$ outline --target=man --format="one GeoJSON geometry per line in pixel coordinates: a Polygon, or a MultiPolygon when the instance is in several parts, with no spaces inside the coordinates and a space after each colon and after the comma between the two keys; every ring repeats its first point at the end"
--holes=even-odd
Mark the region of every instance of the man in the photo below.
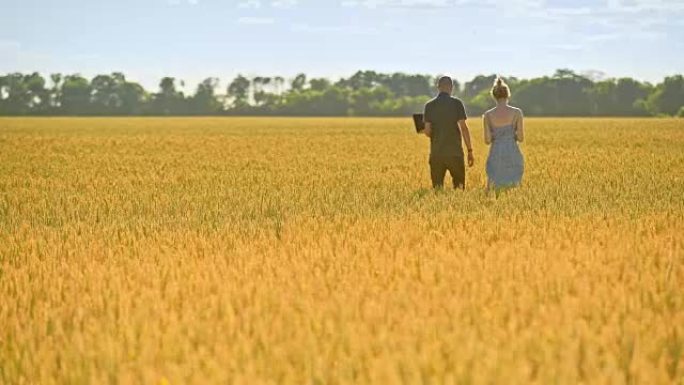
{"type": "Polygon", "coordinates": [[[430,153],[429,162],[433,187],[440,190],[443,186],[445,176],[447,169],[453,180],[454,188],[465,189],[465,168],[462,144],[462,137],[468,152],[468,166],[473,167],[474,159],[469,129],[466,122],[467,118],[464,105],[460,99],[451,96],[453,89],[453,80],[446,75],[439,78],[437,86],[439,94],[425,105],[424,114],[425,129],[424,134],[430,138],[430,153]]]}

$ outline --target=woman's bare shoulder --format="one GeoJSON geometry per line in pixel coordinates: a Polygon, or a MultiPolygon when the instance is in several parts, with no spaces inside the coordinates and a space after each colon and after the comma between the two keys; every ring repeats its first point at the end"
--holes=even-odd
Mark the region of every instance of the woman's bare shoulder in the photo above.
{"type": "Polygon", "coordinates": [[[517,115],[522,115],[523,113],[522,109],[514,106],[507,106],[517,115]]]}
{"type": "Polygon", "coordinates": [[[494,112],[495,108],[492,108],[488,110],[483,113],[483,117],[486,117],[490,115],[494,112]]]}

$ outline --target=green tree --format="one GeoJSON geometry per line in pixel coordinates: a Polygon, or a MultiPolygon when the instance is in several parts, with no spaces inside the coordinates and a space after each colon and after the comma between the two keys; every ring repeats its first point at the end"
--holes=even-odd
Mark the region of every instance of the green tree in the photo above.
{"type": "Polygon", "coordinates": [[[376,71],[358,71],[348,79],[346,81],[342,80],[341,85],[352,89],[353,90],[359,90],[364,88],[371,89],[380,86],[389,85],[391,77],[387,75],[375,72],[376,71]]]}
{"type": "Polygon", "coordinates": [[[39,73],[35,72],[31,74],[24,76],[24,81],[29,93],[29,112],[43,114],[49,111],[50,105],[50,93],[46,86],[46,81],[39,73]]]}
{"type": "Polygon", "coordinates": [[[680,75],[676,75],[674,76],[666,77],[663,82],[657,85],[653,93],[651,93],[646,102],[646,106],[651,113],[655,115],[661,114],[672,115],[676,115],[684,104],[684,76],[680,75]]]}
{"type": "Polygon", "coordinates": [[[650,89],[649,84],[643,84],[631,78],[623,78],[616,80],[611,79],[594,83],[590,88],[589,94],[593,103],[592,114],[602,116],[634,116],[643,115],[647,113],[639,101],[644,99],[648,96],[650,89]]]}
{"type": "Polygon", "coordinates": [[[163,77],[159,84],[159,92],[153,95],[150,107],[150,113],[158,115],[178,115],[188,113],[185,104],[185,98],[182,92],[179,92],[176,87],[176,79],[172,77],[163,77]]]}
{"type": "Polygon", "coordinates": [[[120,102],[119,113],[126,115],[138,115],[143,113],[148,96],[146,91],[140,84],[132,82],[126,82],[119,87],[118,93],[120,102]]]}
{"type": "Polygon", "coordinates": [[[116,72],[109,75],[98,75],[93,78],[90,83],[91,95],[90,105],[91,113],[98,115],[129,115],[142,113],[146,96],[146,92],[139,84],[127,81],[124,74],[116,72]]]}
{"type": "Polygon", "coordinates": [[[266,91],[266,87],[270,84],[272,79],[269,77],[263,77],[259,76],[252,79],[252,83],[253,99],[256,106],[260,106],[264,104],[269,98],[269,93],[266,91]]]}
{"type": "Polygon", "coordinates": [[[283,87],[285,82],[284,78],[280,76],[275,76],[273,79],[274,86],[275,88],[275,92],[277,95],[281,95],[283,91],[283,87]]]}
{"type": "Polygon", "coordinates": [[[118,91],[121,86],[125,81],[124,75],[120,73],[116,73],[111,75],[98,75],[93,78],[90,83],[90,90],[91,94],[90,105],[91,112],[98,115],[112,115],[117,113],[121,105],[120,97],[118,91]]]}
{"type": "Polygon", "coordinates": [[[616,112],[616,115],[620,116],[639,115],[647,115],[647,110],[638,107],[638,100],[645,100],[652,91],[652,86],[647,83],[642,83],[630,78],[621,78],[617,80],[615,92],[616,92],[616,97],[619,107],[616,112]]]}
{"type": "Polygon", "coordinates": [[[249,101],[250,81],[245,77],[239,74],[230,84],[227,89],[227,94],[232,100],[232,108],[239,110],[244,109],[249,106],[249,101]]]}
{"type": "Polygon", "coordinates": [[[4,75],[0,77],[0,108],[2,108],[3,104],[6,99],[8,95],[7,87],[8,83],[7,78],[8,76],[4,75]]]}
{"type": "MultiPolygon", "coordinates": [[[[398,97],[402,97],[407,96],[411,97],[432,95],[434,92],[434,79],[427,75],[409,75],[398,72],[390,75],[381,75],[373,73],[374,76],[370,77],[370,82],[373,86],[380,85],[387,87],[392,93],[398,97]]],[[[454,80],[455,89],[458,89],[459,85],[458,81],[454,80]]]]}
{"type": "Polygon", "coordinates": [[[19,73],[13,73],[3,76],[0,80],[0,111],[5,115],[16,115],[23,114],[27,112],[28,101],[29,97],[28,92],[23,81],[23,75],[19,73]]]}
{"type": "Polygon", "coordinates": [[[306,85],[307,83],[307,78],[305,74],[301,73],[300,73],[292,80],[291,85],[291,90],[294,91],[302,91],[306,85]]]}
{"type": "Polygon", "coordinates": [[[487,110],[493,106],[495,102],[493,100],[489,89],[483,89],[480,93],[466,102],[466,109],[468,114],[472,116],[478,116],[483,114],[487,110]]]}
{"type": "Polygon", "coordinates": [[[59,101],[61,111],[65,114],[70,115],[81,115],[90,113],[90,100],[91,90],[89,81],[78,74],[68,75],[64,78],[59,101]]]}
{"type": "Polygon", "coordinates": [[[218,86],[219,82],[217,78],[207,78],[198,85],[196,92],[192,98],[192,108],[191,112],[194,114],[213,114],[221,111],[221,105],[216,96],[215,91],[218,86]]]}
{"type": "Polygon", "coordinates": [[[465,83],[462,92],[462,96],[466,99],[471,99],[476,97],[483,91],[490,91],[497,76],[493,74],[488,76],[480,75],[477,76],[470,81],[465,83]]]}
{"type": "Polygon", "coordinates": [[[331,83],[328,79],[324,78],[314,78],[309,81],[310,87],[312,90],[317,91],[324,91],[330,87],[331,87],[331,83]]]}
{"type": "Polygon", "coordinates": [[[346,116],[349,112],[349,90],[337,87],[331,87],[323,91],[306,90],[296,92],[292,91],[287,93],[284,97],[283,104],[279,112],[286,115],[290,115],[305,116],[309,115],[320,116],[346,116]]]}
{"type": "Polygon", "coordinates": [[[33,73],[28,75],[24,75],[20,73],[13,73],[5,76],[0,81],[0,112],[7,115],[27,115],[32,113],[37,114],[44,112],[49,105],[49,93],[45,88],[45,80],[39,73],[33,73]]]}
{"type": "MultiPolygon", "coordinates": [[[[351,76],[332,83],[326,78],[315,78],[308,81],[306,74],[299,74],[293,79],[289,90],[284,89],[284,79],[280,77],[257,76],[250,80],[239,74],[227,87],[225,96],[215,94],[219,79],[209,78],[199,84],[193,96],[187,97],[177,89],[175,79],[171,77],[161,79],[158,92],[150,95],[137,83],[128,81],[122,73],[103,74],[93,77],[90,81],[77,74],[71,75],[51,74],[49,87],[39,73],[11,73],[0,76],[0,115],[64,114],[71,115],[139,115],[143,114],[166,115],[200,114],[311,115],[408,115],[421,110],[425,101],[434,94],[433,78],[428,75],[396,73],[386,74],[373,71],[358,71],[351,76]]],[[[655,87],[630,78],[612,79],[596,81],[566,69],[560,69],[552,76],[521,80],[510,77],[505,79],[512,88],[512,103],[523,108],[528,116],[541,115],[600,116],[681,115],[684,107],[684,77],[677,75],[669,77],[655,87]]],[[[496,77],[480,75],[465,83],[460,94],[464,101],[470,115],[478,115],[495,104],[488,93],[496,77]]]]}
{"type": "Polygon", "coordinates": [[[50,98],[49,102],[51,111],[56,112],[59,110],[60,106],[61,91],[63,76],[59,73],[52,73],[50,77],[52,84],[50,91],[50,98]]]}
{"type": "Polygon", "coordinates": [[[563,116],[589,116],[595,111],[591,96],[593,83],[588,79],[568,70],[561,69],[556,72],[553,77],[545,77],[519,82],[512,91],[512,103],[522,108],[530,115],[563,116]]]}
{"type": "Polygon", "coordinates": [[[352,92],[351,97],[351,114],[355,116],[367,116],[378,115],[383,102],[393,98],[392,92],[387,87],[375,87],[371,88],[361,88],[352,92]]]}

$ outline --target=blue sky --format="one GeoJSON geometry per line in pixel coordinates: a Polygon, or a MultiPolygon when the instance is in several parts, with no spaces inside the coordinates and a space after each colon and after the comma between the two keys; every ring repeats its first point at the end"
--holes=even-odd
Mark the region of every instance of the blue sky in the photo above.
{"type": "Polygon", "coordinates": [[[611,77],[628,76],[655,82],[670,74],[684,72],[684,0],[356,0],[0,0],[0,72],[29,71],[93,74],[120,71],[153,90],[162,76],[171,75],[185,80],[191,89],[204,77],[220,77],[222,89],[235,74],[292,76],[298,72],[334,78],[349,75],[358,69],[434,74],[448,73],[463,81],[477,74],[497,73],[528,77],[550,74],[557,68],[569,68],[579,71],[601,71],[611,77]]]}

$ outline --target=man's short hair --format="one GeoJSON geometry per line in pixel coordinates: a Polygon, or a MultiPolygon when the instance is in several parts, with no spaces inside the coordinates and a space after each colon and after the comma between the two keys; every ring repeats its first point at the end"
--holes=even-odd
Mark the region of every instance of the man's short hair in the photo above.
{"type": "Polygon", "coordinates": [[[437,85],[439,88],[446,87],[451,87],[453,86],[453,82],[451,77],[447,76],[441,76],[438,80],[437,85]]]}

